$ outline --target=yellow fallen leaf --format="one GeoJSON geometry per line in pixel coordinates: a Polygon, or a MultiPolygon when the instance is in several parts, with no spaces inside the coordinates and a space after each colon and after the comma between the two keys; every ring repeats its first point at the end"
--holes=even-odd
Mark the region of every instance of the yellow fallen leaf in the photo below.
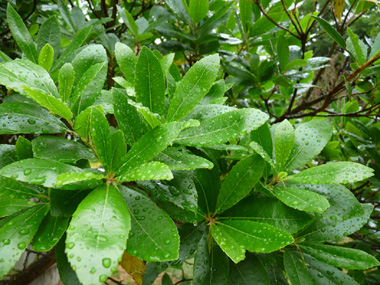
{"type": "Polygon", "coordinates": [[[344,7],[344,0],[334,0],[334,12],[335,16],[339,21],[341,24],[341,18],[344,7]]]}
{"type": "Polygon", "coordinates": [[[143,281],[143,277],[146,269],[146,266],[145,262],[135,257],[130,255],[125,251],[121,260],[120,264],[127,273],[135,280],[137,284],[141,285],[143,281]]]}

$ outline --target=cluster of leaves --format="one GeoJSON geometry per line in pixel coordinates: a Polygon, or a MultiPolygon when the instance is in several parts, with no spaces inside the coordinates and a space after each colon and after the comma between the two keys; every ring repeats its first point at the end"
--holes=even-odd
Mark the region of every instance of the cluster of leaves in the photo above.
{"type": "MultiPolygon", "coordinates": [[[[138,283],[151,284],[159,273],[170,267],[179,268],[188,260],[194,258],[193,284],[321,284],[355,284],[376,279],[377,271],[363,273],[380,264],[368,248],[355,249],[349,247],[353,237],[363,239],[357,232],[368,223],[379,195],[369,187],[368,177],[377,188],[380,184],[379,125],[371,125],[377,109],[378,67],[380,36],[373,42],[371,51],[349,28],[347,40],[342,37],[347,17],[338,31],[320,17],[328,5],[304,15],[287,13],[293,2],[247,1],[166,1],[167,9],[158,1],[111,3],[112,16],[108,15],[106,1],[87,1],[92,14],[87,19],[78,5],[69,9],[63,1],[57,0],[56,13],[34,4],[42,13],[39,30],[33,34],[10,3],[7,7],[7,22],[23,58],[12,59],[1,51],[0,82],[6,93],[0,106],[0,134],[17,141],[0,145],[0,266],[0,279],[7,275],[25,250],[44,252],[54,250],[63,284],[101,284],[114,272],[120,263],[138,283]],[[314,71],[323,71],[330,58],[314,56],[305,48],[317,23],[351,59],[351,71],[324,96],[316,97],[311,88],[315,87],[314,71]],[[297,122],[295,128],[287,119],[319,115],[335,115],[333,122],[315,119],[297,122]],[[316,165],[313,160],[319,155],[328,163],[316,165]],[[142,273],[136,274],[136,264],[140,264],[142,273]],[[344,91],[348,94],[342,100],[337,96],[344,91]],[[354,196],[361,194],[362,203],[354,196]]],[[[353,16],[373,4],[357,6],[353,16]]],[[[363,233],[378,242],[376,232],[363,233]]]]}

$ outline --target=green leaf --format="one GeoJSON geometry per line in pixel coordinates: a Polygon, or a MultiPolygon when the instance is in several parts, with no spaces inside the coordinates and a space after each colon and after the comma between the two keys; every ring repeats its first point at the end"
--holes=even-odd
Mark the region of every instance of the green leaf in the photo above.
{"type": "Polygon", "coordinates": [[[0,105],[0,128],[0,134],[35,134],[58,133],[62,133],[68,129],[61,121],[50,114],[47,110],[34,105],[17,102],[8,102],[0,105]]]}
{"type": "Polygon", "coordinates": [[[137,60],[137,58],[134,52],[126,45],[122,43],[119,42],[115,44],[115,55],[116,59],[121,71],[128,82],[129,81],[130,83],[134,83],[135,79],[135,71],[137,60]]]}
{"type": "Polygon", "coordinates": [[[0,144],[0,169],[7,165],[12,163],[13,162],[17,161],[17,157],[16,150],[14,145],[0,144]]]}
{"type": "Polygon", "coordinates": [[[11,61],[0,64],[0,84],[5,85],[9,89],[14,90],[23,95],[28,95],[23,88],[23,86],[27,86],[31,88],[37,88],[54,97],[59,97],[57,89],[55,85],[48,72],[42,67],[27,60],[23,59],[18,59],[11,61]]]}
{"type": "Polygon", "coordinates": [[[378,33],[371,48],[371,52],[370,53],[369,58],[371,58],[377,54],[380,50],[380,33],[378,33]]]}
{"type": "Polygon", "coordinates": [[[73,173],[69,173],[63,173],[58,176],[56,180],[56,187],[66,190],[79,190],[92,189],[102,184],[101,180],[106,178],[106,175],[90,172],[73,173]]]}
{"type": "Polygon", "coordinates": [[[135,109],[136,108],[145,120],[147,128],[151,129],[156,127],[162,125],[162,123],[165,119],[160,115],[156,113],[153,113],[149,108],[144,106],[140,103],[137,103],[131,100],[128,100],[128,104],[132,105],[135,109]]]}
{"type": "Polygon", "coordinates": [[[277,54],[279,62],[279,64],[281,72],[284,72],[287,68],[288,63],[289,59],[289,48],[288,43],[285,37],[285,36],[282,35],[278,37],[277,44],[277,54]]]}
{"type": "Polygon", "coordinates": [[[16,150],[16,155],[19,161],[20,160],[26,159],[29,158],[33,158],[33,156],[32,143],[28,140],[21,136],[19,136],[16,142],[16,146],[15,144],[16,150]]]}
{"type": "Polygon", "coordinates": [[[133,181],[140,180],[142,181],[147,180],[169,180],[173,178],[172,174],[168,166],[162,163],[155,161],[151,162],[145,163],[127,171],[128,172],[122,172],[117,178],[118,181],[123,182],[133,181]]]}
{"type": "Polygon", "coordinates": [[[318,218],[299,235],[302,236],[308,241],[317,241],[315,242],[330,240],[334,240],[353,233],[361,228],[368,220],[372,210],[372,207],[362,206],[348,189],[341,185],[323,185],[303,184],[299,184],[287,182],[287,185],[291,187],[295,187],[315,192],[326,197],[328,199],[330,206],[322,215],[318,215],[318,218]]]}
{"type": "Polygon", "coordinates": [[[144,260],[153,262],[173,260],[178,259],[179,239],[177,228],[171,218],[163,211],[159,208],[148,197],[121,185],[119,188],[130,209],[132,220],[132,228],[128,239],[127,248],[128,253],[144,260]]]}
{"type": "Polygon", "coordinates": [[[162,283],[160,284],[165,285],[173,285],[173,283],[171,279],[167,273],[165,273],[162,277],[162,283]]]}
{"type": "Polygon", "coordinates": [[[299,246],[303,252],[311,255],[321,261],[333,266],[347,269],[360,270],[364,270],[380,265],[379,261],[371,255],[361,250],[329,245],[310,243],[304,243],[299,246]]]}
{"type": "Polygon", "coordinates": [[[68,261],[67,255],[66,255],[65,251],[65,247],[66,233],[57,244],[55,248],[56,262],[60,277],[61,280],[64,285],[81,285],[81,284],[75,272],[71,267],[68,261]]]}
{"type": "Polygon", "coordinates": [[[98,109],[101,113],[105,113],[101,106],[97,106],[91,107],[80,113],[78,117],[75,120],[73,128],[78,135],[86,139],[86,140],[90,140],[90,134],[91,122],[93,117],[92,113],[94,112],[94,108],[98,108],[98,109]]]}
{"type": "Polygon", "coordinates": [[[193,283],[195,285],[218,284],[227,284],[229,273],[229,261],[227,257],[219,247],[213,240],[210,245],[207,232],[205,233],[200,240],[198,246],[195,256],[193,270],[194,271],[193,276],[194,276],[193,283]]]}
{"type": "Polygon", "coordinates": [[[268,117],[266,114],[256,109],[246,108],[247,109],[236,110],[212,117],[201,122],[199,127],[191,128],[181,133],[175,142],[183,145],[196,146],[212,146],[238,137],[257,128],[261,125],[264,124],[268,117]]]}
{"type": "Polygon", "coordinates": [[[123,9],[119,6],[117,6],[117,11],[118,9],[119,14],[128,28],[135,37],[135,38],[139,35],[138,31],[138,27],[135,22],[131,14],[125,9],[123,9]]]}
{"type": "Polygon", "coordinates": [[[230,267],[229,282],[228,284],[238,285],[257,284],[267,285],[271,284],[268,274],[267,270],[264,266],[263,262],[260,258],[253,254],[248,254],[245,260],[236,264],[230,262],[230,267]]]}
{"type": "Polygon", "coordinates": [[[200,240],[201,240],[203,232],[204,232],[203,228],[204,227],[199,225],[195,226],[192,224],[187,223],[182,225],[181,225],[178,229],[180,237],[180,243],[179,256],[178,260],[173,262],[175,264],[178,262],[182,263],[193,256],[198,246],[200,240]]]}
{"type": "Polygon", "coordinates": [[[189,14],[191,18],[194,22],[198,23],[206,16],[209,9],[209,5],[208,1],[198,0],[190,0],[189,9],[189,14]]]}
{"type": "Polygon", "coordinates": [[[359,163],[347,162],[335,162],[309,168],[292,176],[285,178],[291,180],[298,182],[304,183],[321,184],[340,184],[353,183],[357,181],[361,181],[365,179],[374,175],[372,169],[363,165],[359,163]]]}
{"type": "Polygon", "coordinates": [[[58,7],[60,14],[65,22],[70,28],[73,32],[77,30],[75,30],[75,24],[74,26],[73,20],[68,9],[66,5],[66,3],[61,0],[58,0],[58,7]]]}
{"type": "Polygon", "coordinates": [[[303,59],[295,59],[293,60],[287,64],[284,70],[287,71],[288,71],[296,67],[300,67],[308,65],[308,61],[307,61],[303,59]]]}
{"type": "Polygon", "coordinates": [[[118,173],[125,172],[142,164],[146,162],[155,156],[166,148],[178,135],[182,128],[182,123],[173,122],[163,125],[159,126],[146,133],[135,143],[127,154],[123,158],[121,163],[118,168],[118,173]]]}
{"type": "Polygon", "coordinates": [[[244,220],[234,220],[232,221],[224,220],[212,226],[212,235],[215,240],[227,255],[236,263],[244,259],[246,250],[253,252],[266,253],[274,251],[284,247],[294,241],[292,237],[289,233],[267,224],[244,220]]]}
{"type": "Polygon", "coordinates": [[[295,137],[294,146],[289,163],[285,169],[285,171],[289,172],[308,163],[320,153],[329,141],[333,131],[331,123],[325,120],[314,120],[302,124],[296,128],[295,133],[295,137]]]}
{"type": "Polygon", "coordinates": [[[49,71],[53,63],[54,57],[54,50],[52,46],[48,43],[40,50],[40,52],[38,58],[38,64],[42,67],[47,71],[49,71]]]}
{"type": "Polygon", "coordinates": [[[250,28],[252,25],[251,20],[252,22],[252,2],[248,0],[239,0],[239,17],[241,21],[243,28],[244,26],[244,31],[247,32],[250,28]]]}
{"type": "Polygon", "coordinates": [[[45,252],[51,250],[58,242],[66,230],[68,225],[69,219],[68,217],[53,217],[49,212],[42,221],[40,226],[36,234],[33,239],[32,248],[37,251],[41,252],[45,252]]]}
{"type": "Polygon", "coordinates": [[[291,207],[299,210],[311,212],[315,211],[320,213],[325,211],[329,206],[328,200],[324,197],[314,192],[296,188],[290,187],[275,187],[273,192],[275,196],[285,204],[291,207]]]}
{"type": "Polygon", "coordinates": [[[91,117],[90,130],[91,138],[90,140],[93,144],[96,151],[96,155],[99,159],[106,172],[111,172],[112,163],[111,138],[110,130],[108,122],[104,115],[100,110],[95,107],[90,107],[94,110],[91,113],[92,119],[91,117]]]}
{"type": "Polygon", "coordinates": [[[119,130],[114,132],[111,135],[111,163],[110,170],[113,171],[117,170],[116,168],[119,164],[121,161],[122,157],[126,154],[127,150],[127,147],[125,141],[124,136],[122,131],[119,130]]]}
{"type": "Polygon", "coordinates": [[[168,71],[170,67],[173,63],[173,60],[175,56],[175,53],[170,53],[168,54],[160,60],[160,62],[164,75],[165,77],[165,75],[168,71]]]}
{"type": "Polygon", "coordinates": [[[60,162],[36,158],[29,159],[18,161],[6,166],[0,170],[0,175],[16,179],[16,180],[30,183],[31,184],[42,185],[46,187],[54,187],[55,185],[57,176],[62,173],[69,172],[73,172],[77,173],[82,171],[81,169],[70,165],[65,164],[60,162]]]}
{"type": "Polygon", "coordinates": [[[0,217],[10,216],[11,215],[24,209],[30,208],[31,207],[37,205],[35,202],[33,202],[23,199],[15,199],[4,197],[5,198],[0,198],[0,217]]]}
{"type": "Polygon", "coordinates": [[[303,254],[303,258],[309,266],[309,273],[312,279],[314,284],[337,284],[358,285],[358,283],[352,278],[350,276],[339,269],[319,261],[307,254],[303,254]]]}
{"type": "Polygon", "coordinates": [[[165,184],[160,181],[138,181],[138,185],[158,199],[165,202],[168,201],[183,209],[195,212],[199,211],[198,206],[198,196],[196,188],[194,183],[188,172],[182,171],[173,171],[174,178],[169,181],[165,181],[165,184]]]}
{"type": "Polygon", "coordinates": [[[13,216],[2,225],[0,229],[0,238],[1,242],[0,251],[0,259],[1,263],[0,270],[0,279],[11,270],[19,259],[21,255],[29,244],[37,231],[40,223],[45,215],[48,207],[49,206],[43,204],[32,207],[25,211],[17,215],[13,216]]]}
{"type": "Polygon", "coordinates": [[[291,124],[286,120],[285,120],[276,126],[274,133],[274,147],[276,163],[276,167],[278,172],[282,171],[286,165],[287,162],[292,150],[294,143],[295,137],[295,133],[293,128],[291,124]]]}
{"type": "Polygon", "coordinates": [[[154,158],[155,161],[161,162],[169,166],[170,169],[183,170],[187,170],[201,168],[206,168],[210,169],[214,167],[213,163],[201,157],[191,154],[184,149],[171,147],[165,150],[154,158]]]}
{"type": "Polygon", "coordinates": [[[23,20],[20,16],[14,9],[10,3],[8,3],[7,8],[7,19],[10,31],[17,44],[20,48],[26,57],[26,58],[35,63],[38,61],[38,56],[36,48],[34,41],[25,25],[23,20]]]}
{"type": "Polygon", "coordinates": [[[39,89],[34,88],[30,88],[26,86],[23,86],[24,90],[36,101],[42,106],[50,110],[51,113],[56,114],[70,122],[73,117],[73,115],[69,107],[59,99],[52,96],[39,89]]]}
{"type": "Polygon", "coordinates": [[[180,19],[186,23],[189,23],[191,19],[190,18],[188,11],[188,8],[186,2],[175,0],[169,0],[165,2],[167,3],[167,4],[170,8],[180,19]]]}
{"type": "Polygon", "coordinates": [[[12,179],[6,177],[0,176],[0,197],[2,198],[19,199],[27,199],[32,198],[39,197],[42,195],[37,190],[32,188],[28,187],[21,183],[12,179]]]}
{"type": "Polygon", "coordinates": [[[316,16],[312,15],[311,17],[315,19],[322,27],[333,40],[340,46],[344,49],[346,48],[346,44],[344,40],[340,34],[325,20],[316,16]]]}
{"type": "Polygon", "coordinates": [[[135,82],[136,100],[144,106],[147,107],[154,113],[162,114],[164,110],[165,96],[165,82],[163,73],[160,62],[154,54],[148,48],[144,46],[140,52],[136,65],[135,82]]]}
{"type": "Polygon", "coordinates": [[[365,44],[359,39],[358,35],[354,34],[351,29],[347,26],[347,32],[349,36],[347,39],[346,43],[347,49],[351,54],[357,62],[360,65],[364,64],[367,59],[367,48],[365,44]]]}
{"type": "Polygon", "coordinates": [[[303,212],[295,210],[283,204],[282,202],[272,198],[266,197],[249,197],[244,199],[234,206],[223,213],[222,217],[230,219],[249,220],[261,223],[265,223],[276,227],[292,234],[300,230],[313,221],[313,218],[309,215],[303,212]]]}
{"type": "Polygon", "coordinates": [[[119,127],[124,134],[127,144],[131,146],[135,144],[147,130],[136,108],[128,103],[128,97],[116,88],[113,88],[112,90],[114,111],[119,127]]]}
{"type": "Polygon", "coordinates": [[[271,158],[261,145],[260,145],[256,142],[254,141],[250,143],[249,146],[269,164],[272,168],[273,169],[275,170],[276,168],[272,159],[271,158]]]}
{"type": "Polygon", "coordinates": [[[74,212],[79,204],[92,190],[85,190],[69,191],[51,188],[50,190],[50,194],[51,214],[54,216],[58,216],[71,217],[74,212]]]}
{"type": "Polygon", "coordinates": [[[58,78],[59,94],[62,101],[66,103],[69,101],[74,83],[75,73],[73,67],[70,63],[65,63],[59,71],[58,78]]]}
{"type": "Polygon", "coordinates": [[[58,21],[57,16],[52,16],[44,21],[40,27],[39,32],[38,30],[37,45],[37,50],[39,51],[48,43],[53,47],[54,51],[54,58],[55,60],[58,56],[60,52],[61,42],[61,35],[60,26],[58,21]]]}
{"type": "Polygon", "coordinates": [[[262,172],[265,165],[264,161],[259,155],[254,154],[247,157],[237,163],[231,170],[228,175],[223,182],[218,198],[216,208],[216,212],[222,213],[222,212],[236,204],[248,194],[256,184],[262,176],[262,172]]]}
{"type": "Polygon", "coordinates": [[[66,252],[71,265],[77,273],[79,280],[84,284],[102,284],[112,272],[115,271],[118,264],[125,249],[128,236],[131,226],[131,220],[128,208],[122,196],[115,187],[108,185],[103,185],[92,191],[79,205],[73,216],[67,231],[66,246],[66,252]]]}
{"type": "Polygon", "coordinates": [[[193,109],[202,99],[208,92],[217,76],[219,69],[219,55],[216,54],[205,57],[193,65],[177,86],[176,91],[170,103],[167,117],[168,121],[177,121],[181,119],[193,109]]]}
{"type": "Polygon", "coordinates": [[[286,250],[284,256],[284,265],[286,273],[292,285],[314,284],[313,283],[313,281],[309,274],[308,270],[299,258],[292,252],[288,250],[286,250]]]}
{"type": "Polygon", "coordinates": [[[71,42],[66,48],[55,63],[54,63],[52,68],[50,71],[52,74],[59,69],[74,55],[77,50],[84,42],[90,33],[92,28],[91,26],[85,28],[81,31],[78,34],[71,42]]]}

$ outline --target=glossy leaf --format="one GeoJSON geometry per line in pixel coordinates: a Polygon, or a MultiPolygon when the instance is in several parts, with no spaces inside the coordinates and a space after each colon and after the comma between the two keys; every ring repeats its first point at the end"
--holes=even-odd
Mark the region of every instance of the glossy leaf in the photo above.
{"type": "Polygon", "coordinates": [[[133,181],[140,180],[142,181],[147,180],[169,180],[173,178],[172,174],[168,166],[162,163],[155,161],[151,162],[148,162],[120,174],[117,178],[118,181],[123,182],[133,181]]]}
{"type": "Polygon", "coordinates": [[[43,67],[46,71],[49,71],[53,63],[54,57],[54,50],[52,46],[48,43],[40,50],[40,52],[38,58],[38,64],[43,67]]]}
{"type": "Polygon", "coordinates": [[[90,128],[91,140],[93,144],[96,151],[96,155],[102,164],[107,173],[111,171],[112,162],[111,141],[111,137],[109,125],[107,120],[104,115],[100,110],[95,107],[92,107],[90,128]]]}
{"type": "Polygon", "coordinates": [[[307,254],[303,254],[303,257],[306,263],[310,266],[309,273],[315,283],[318,282],[324,282],[321,284],[338,284],[357,285],[358,283],[352,278],[349,275],[338,269],[325,263],[319,261],[307,254]]]}
{"type": "Polygon", "coordinates": [[[315,211],[318,212],[324,212],[329,206],[328,200],[324,197],[314,192],[306,190],[290,187],[275,187],[273,192],[276,197],[281,201],[288,206],[299,210],[311,212],[315,211]]]}
{"type": "Polygon", "coordinates": [[[200,240],[198,246],[195,256],[193,269],[194,273],[193,272],[194,277],[193,282],[195,285],[216,284],[227,284],[229,272],[229,262],[227,257],[220,248],[214,241],[209,242],[207,233],[205,233],[200,240]]]}
{"type": "Polygon", "coordinates": [[[25,25],[23,20],[20,16],[14,9],[10,3],[8,3],[7,8],[7,19],[10,30],[17,44],[23,52],[26,57],[32,62],[37,63],[38,61],[38,56],[34,41],[25,25]]]}
{"type": "Polygon", "coordinates": [[[0,175],[16,179],[17,180],[30,183],[31,184],[42,185],[46,187],[54,187],[56,183],[56,179],[59,174],[67,172],[79,172],[83,171],[79,168],[56,161],[54,161],[36,158],[31,158],[33,159],[29,159],[18,161],[6,166],[0,170],[0,175]]]}
{"type": "Polygon", "coordinates": [[[50,196],[51,212],[52,216],[56,216],[71,217],[74,212],[79,204],[92,190],[83,190],[69,191],[51,188],[50,191],[50,196]]]}
{"type": "Polygon", "coordinates": [[[123,131],[127,144],[131,146],[136,143],[141,136],[146,132],[146,128],[138,112],[135,107],[129,104],[127,96],[117,89],[113,88],[112,91],[115,116],[117,120],[119,128],[123,131]]]}
{"type": "Polygon", "coordinates": [[[119,164],[122,158],[126,153],[127,152],[127,148],[122,131],[119,130],[114,132],[111,135],[111,163],[110,170],[113,171],[117,170],[116,168],[119,164]]]}
{"type": "Polygon", "coordinates": [[[138,142],[134,144],[130,150],[123,158],[121,163],[118,168],[119,168],[118,173],[125,172],[142,164],[146,162],[155,156],[166,148],[178,135],[182,127],[181,123],[172,122],[161,126],[159,126],[148,132],[143,135],[138,142]]]}
{"type": "Polygon", "coordinates": [[[90,33],[92,28],[91,26],[85,28],[81,31],[78,34],[71,42],[62,53],[56,62],[54,63],[52,68],[50,72],[52,73],[56,71],[62,67],[75,53],[78,48],[82,45],[90,33]]]}
{"type": "Polygon", "coordinates": [[[31,207],[37,205],[35,202],[33,202],[23,199],[14,199],[5,197],[1,197],[3,198],[0,198],[0,217],[10,216],[11,215],[24,209],[30,208],[31,207]]]}
{"type": "Polygon", "coordinates": [[[106,179],[105,175],[92,172],[82,172],[80,173],[63,173],[57,176],[56,183],[56,187],[66,190],[79,190],[92,189],[102,184],[102,179],[106,179]]]}
{"type": "Polygon", "coordinates": [[[179,83],[170,104],[167,117],[168,121],[177,121],[181,119],[193,109],[202,99],[210,89],[216,77],[219,70],[219,55],[212,55],[204,58],[194,64],[179,83]]]}
{"type": "Polygon", "coordinates": [[[35,157],[38,158],[54,160],[59,161],[65,163],[74,163],[81,159],[95,160],[95,157],[91,149],[78,142],[66,139],[61,137],[51,136],[41,136],[36,138],[32,142],[33,152],[35,157]]]}
{"type": "Polygon", "coordinates": [[[174,13],[182,20],[187,23],[190,22],[190,17],[186,8],[187,8],[187,6],[186,2],[174,0],[168,0],[167,3],[167,4],[174,13]]]}
{"type": "Polygon", "coordinates": [[[130,13],[125,9],[123,9],[119,6],[117,6],[117,9],[121,17],[128,28],[135,37],[137,37],[139,33],[138,30],[138,26],[137,26],[135,21],[130,13]]]}
{"type": "Polygon", "coordinates": [[[179,256],[178,260],[173,262],[176,264],[177,262],[182,263],[193,256],[196,251],[196,250],[204,232],[204,227],[199,225],[194,226],[193,224],[186,223],[182,225],[178,228],[178,229],[180,237],[180,243],[179,256]]]}
{"type": "Polygon", "coordinates": [[[272,168],[272,169],[276,169],[276,165],[275,167],[273,160],[271,158],[261,145],[254,141],[249,144],[249,145],[254,151],[255,152],[263,158],[272,168]]]}
{"type": "Polygon", "coordinates": [[[371,255],[363,251],[356,249],[335,246],[320,244],[306,243],[299,246],[303,252],[311,255],[321,261],[333,266],[347,269],[362,270],[368,269],[376,266],[380,265],[379,261],[371,255]]]}
{"type": "Polygon", "coordinates": [[[15,59],[17,60],[10,61],[0,64],[0,83],[10,89],[14,90],[23,95],[28,96],[23,86],[27,86],[30,88],[34,88],[39,89],[50,95],[54,97],[58,97],[58,91],[55,85],[48,72],[44,68],[25,59],[15,59]]]}
{"type": "Polygon", "coordinates": [[[63,102],[67,103],[71,96],[71,94],[74,82],[75,74],[73,67],[70,63],[65,63],[59,71],[58,78],[59,93],[60,97],[63,102]]]}
{"type": "Polygon", "coordinates": [[[192,154],[181,148],[176,148],[172,147],[165,150],[155,157],[154,160],[161,162],[169,166],[170,169],[183,170],[187,170],[201,168],[206,168],[210,169],[215,165],[209,161],[201,157],[192,154]]]}
{"type": "Polygon", "coordinates": [[[253,252],[266,253],[280,249],[293,242],[293,238],[289,233],[267,224],[244,220],[235,220],[227,221],[221,221],[217,224],[212,226],[212,235],[215,240],[227,255],[236,263],[244,259],[246,250],[253,252]]]}
{"type": "Polygon", "coordinates": [[[218,144],[240,136],[247,132],[257,128],[267,120],[268,116],[264,113],[255,109],[247,109],[236,110],[212,117],[201,122],[199,127],[189,129],[181,133],[176,142],[180,144],[192,146],[210,146],[218,144]]]}
{"type": "Polygon", "coordinates": [[[40,27],[38,34],[37,41],[37,50],[39,51],[48,43],[50,44],[49,45],[53,47],[54,51],[54,58],[55,60],[58,56],[60,51],[61,43],[61,37],[60,26],[58,21],[57,16],[52,16],[44,21],[40,27]]]}
{"type": "Polygon", "coordinates": [[[288,43],[285,37],[286,36],[281,35],[283,36],[279,36],[277,42],[277,54],[279,62],[281,72],[284,72],[286,69],[288,64],[289,58],[289,50],[288,43]]]}
{"type": "Polygon", "coordinates": [[[1,263],[0,270],[0,279],[12,269],[14,265],[19,259],[21,255],[29,244],[37,231],[40,224],[47,211],[47,205],[42,205],[32,207],[25,211],[17,215],[13,216],[2,225],[0,229],[0,259],[1,263]]]}
{"type": "Polygon", "coordinates": [[[16,147],[16,155],[19,161],[20,160],[21,160],[29,158],[33,158],[33,156],[32,143],[28,140],[21,136],[19,136],[16,142],[15,149],[16,147]]]}
{"type": "Polygon", "coordinates": [[[146,196],[126,187],[120,186],[119,188],[130,209],[132,220],[132,228],[128,240],[127,249],[128,253],[144,260],[153,262],[162,261],[174,260],[178,258],[179,241],[179,237],[177,229],[171,218],[159,208],[146,196]]]}
{"type": "Polygon", "coordinates": [[[41,196],[41,193],[40,193],[35,189],[29,187],[13,179],[2,176],[0,176],[0,197],[2,198],[19,199],[26,199],[33,198],[41,196]]]}
{"type": "Polygon", "coordinates": [[[73,20],[65,2],[61,0],[58,0],[58,8],[62,17],[65,22],[70,28],[73,31],[75,31],[75,26],[73,22],[73,20]]]}
{"type": "Polygon", "coordinates": [[[276,126],[274,133],[274,147],[276,163],[277,171],[282,171],[284,168],[287,162],[291,152],[294,144],[295,136],[294,130],[291,124],[286,120],[285,120],[276,126]]]}
{"type": "Polygon", "coordinates": [[[251,26],[252,16],[252,5],[251,1],[247,0],[239,0],[239,9],[240,11],[239,16],[243,27],[245,32],[247,32],[251,26]]]}
{"type": "Polygon", "coordinates": [[[344,49],[346,48],[346,44],[344,40],[340,34],[325,20],[323,19],[312,15],[311,17],[313,17],[322,27],[333,40],[340,46],[344,49]]]}
{"type": "Polygon", "coordinates": [[[143,47],[139,55],[136,66],[135,82],[136,100],[144,106],[150,109],[154,113],[162,114],[164,110],[165,96],[165,82],[163,73],[160,62],[154,54],[147,47],[143,47]]]}
{"type": "Polygon", "coordinates": [[[116,268],[126,247],[126,243],[131,226],[131,220],[128,208],[119,192],[115,187],[109,185],[105,185],[97,188],[90,193],[79,205],[73,216],[67,231],[66,246],[66,251],[70,264],[74,267],[80,281],[84,284],[102,284],[107,278],[116,268]]]}
{"type": "Polygon", "coordinates": [[[13,162],[17,161],[17,157],[16,150],[14,145],[2,144],[0,144],[0,168],[2,168],[7,165],[12,163],[13,162]]]}
{"type": "Polygon", "coordinates": [[[102,113],[104,113],[103,107],[99,106],[95,106],[93,107],[87,108],[86,110],[80,113],[80,114],[75,120],[73,128],[78,135],[86,139],[86,140],[90,140],[91,137],[90,134],[91,127],[94,110],[96,108],[102,113]]]}
{"type": "Polygon", "coordinates": [[[60,116],[70,122],[73,116],[73,115],[69,107],[64,104],[61,100],[50,95],[41,90],[33,88],[30,88],[26,86],[22,86],[29,96],[30,96],[42,106],[50,110],[51,113],[56,114],[60,116]]]}
{"type": "Polygon", "coordinates": [[[191,18],[195,23],[199,23],[206,15],[209,9],[209,5],[208,1],[198,0],[190,0],[189,7],[189,14],[191,18]]]}
{"type": "Polygon", "coordinates": [[[314,120],[302,124],[296,128],[295,132],[295,136],[294,147],[292,151],[291,158],[286,166],[285,171],[289,172],[308,163],[320,153],[329,141],[333,131],[332,126],[328,121],[322,120],[314,120]]]}
{"type": "Polygon", "coordinates": [[[287,275],[291,283],[291,284],[298,285],[309,284],[313,284],[312,278],[310,276],[308,270],[299,258],[292,252],[288,250],[286,250],[284,256],[284,265],[286,272],[287,275]]]}
{"type": "Polygon", "coordinates": [[[35,134],[58,133],[64,133],[68,128],[59,120],[52,115],[46,110],[42,108],[29,104],[17,102],[8,102],[0,105],[0,134],[17,134],[21,133],[26,134],[35,134]]]}
{"type": "Polygon", "coordinates": [[[283,204],[282,202],[272,198],[266,197],[248,197],[223,213],[223,218],[227,219],[248,220],[271,225],[288,232],[292,234],[300,230],[312,222],[313,220],[312,216],[300,211],[295,210],[283,204]]]}
{"type": "Polygon", "coordinates": [[[263,262],[255,255],[251,254],[247,254],[247,256],[244,261],[240,262],[237,264],[230,262],[229,284],[237,285],[256,284],[268,285],[271,284],[270,281],[267,270],[264,266],[263,262]]]}
{"type": "Polygon", "coordinates": [[[141,103],[137,103],[131,100],[128,100],[128,103],[138,110],[138,111],[142,116],[144,118],[146,127],[149,129],[155,128],[156,127],[162,125],[162,123],[165,119],[160,115],[151,111],[148,107],[143,106],[141,103]]]}
{"type": "Polygon", "coordinates": [[[68,217],[53,217],[49,212],[42,221],[36,234],[33,239],[32,248],[37,251],[41,252],[45,252],[51,250],[58,242],[66,230],[68,225],[69,219],[68,217]]]}
{"type": "Polygon", "coordinates": [[[242,160],[235,165],[228,174],[222,185],[218,198],[216,206],[216,212],[222,213],[222,212],[231,207],[237,203],[242,199],[249,194],[249,193],[259,180],[261,178],[263,169],[265,165],[264,161],[259,155],[254,154],[247,157],[242,160]]]}
{"type": "Polygon", "coordinates": [[[289,176],[289,180],[303,183],[322,184],[341,184],[352,183],[357,181],[361,181],[372,176],[373,176],[373,169],[370,168],[358,163],[348,162],[334,162],[307,169],[292,176],[289,176]]]}
{"type": "Polygon", "coordinates": [[[133,83],[135,78],[135,69],[137,61],[137,58],[134,52],[126,45],[119,42],[115,44],[115,54],[117,62],[123,74],[127,81],[133,83]]]}

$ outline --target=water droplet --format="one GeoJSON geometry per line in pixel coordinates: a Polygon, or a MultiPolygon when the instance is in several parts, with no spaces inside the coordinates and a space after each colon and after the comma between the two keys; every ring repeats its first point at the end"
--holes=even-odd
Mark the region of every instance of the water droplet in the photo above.
{"type": "Polygon", "coordinates": [[[75,243],[74,242],[70,242],[67,244],[67,248],[72,249],[75,245],[75,243]]]}
{"type": "Polygon", "coordinates": [[[99,276],[99,281],[101,282],[105,282],[107,279],[108,278],[107,275],[103,274],[99,276]]]}
{"type": "Polygon", "coordinates": [[[96,270],[93,266],[90,271],[91,274],[95,274],[96,272],[96,270]]]}
{"type": "Polygon", "coordinates": [[[24,175],[29,175],[30,174],[32,170],[30,168],[26,168],[24,171],[24,175]]]}
{"type": "Polygon", "coordinates": [[[24,235],[28,234],[30,231],[29,229],[23,229],[19,231],[19,234],[24,235]]]}
{"type": "Polygon", "coordinates": [[[4,245],[9,245],[10,244],[10,240],[8,239],[4,239],[3,241],[4,245]]]}
{"type": "Polygon", "coordinates": [[[19,247],[17,248],[21,250],[25,249],[26,245],[26,243],[24,242],[19,242],[21,243],[18,243],[17,247],[19,247]]]}
{"type": "Polygon", "coordinates": [[[103,258],[102,263],[105,268],[109,268],[111,264],[111,259],[109,258],[103,258]]]}

